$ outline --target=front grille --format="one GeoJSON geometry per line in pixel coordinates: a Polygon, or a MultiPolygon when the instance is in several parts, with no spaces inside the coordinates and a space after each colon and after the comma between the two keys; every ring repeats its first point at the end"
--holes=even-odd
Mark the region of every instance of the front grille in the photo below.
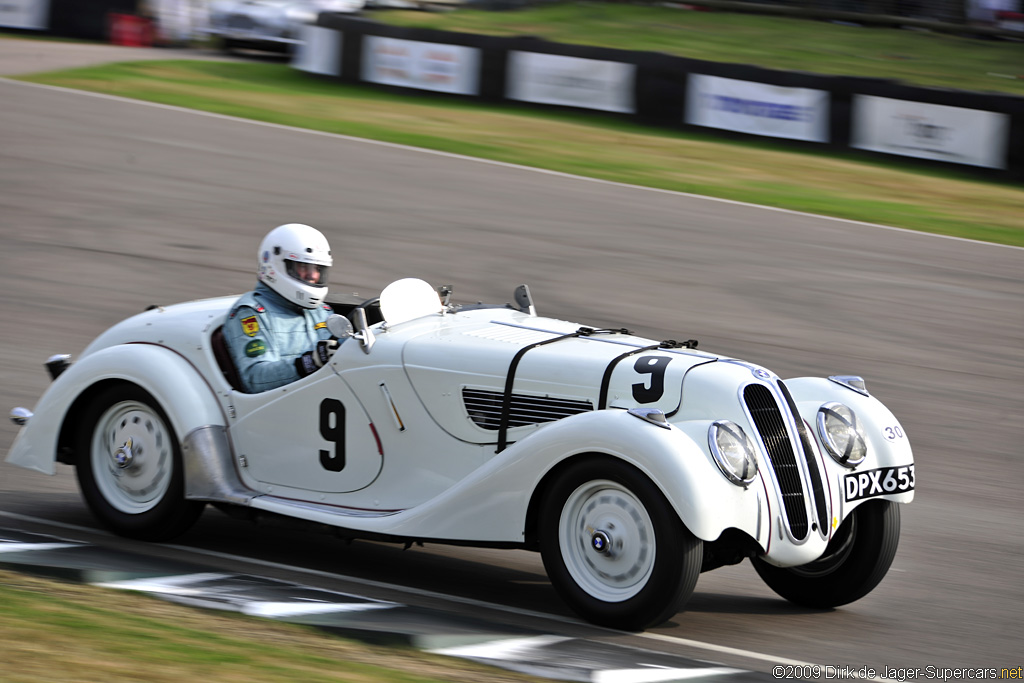
{"type": "Polygon", "coordinates": [[[808,530],[808,521],[804,499],[804,492],[796,457],[783,416],[771,390],[761,384],[750,384],[744,388],[744,399],[756,427],[767,450],[768,457],[779,485],[791,533],[795,539],[801,540],[806,537],[808,530]]]}
{"type": "MultiPolygon", "coordinates": [[[[573,415],[594,410],[591,402],[585,401],[518,394],[511,394],[511,407],[508,428],[558,420],[573,415]]],[[[498,430],[500,425],[504,393],[497,391],[463,388],[463,399],[468,415],[477,426],[490,430],[498,430]]]]}
{"type": "Polygon", "coordinates": [[[819,530],[826,534],[829,527],[829,517],[822,477],[816,460],[814,456],[815,452],[811,444],[811,439],[806,426],[801,418],[795,402],[787,386],[780,380],[778,384],[797,425],[805,461],[811,482],[819,530]]]}

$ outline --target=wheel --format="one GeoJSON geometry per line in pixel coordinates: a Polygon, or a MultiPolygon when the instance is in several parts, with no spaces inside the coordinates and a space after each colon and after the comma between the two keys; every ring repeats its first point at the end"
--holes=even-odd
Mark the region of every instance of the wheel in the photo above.
{"type": "Polygon", "coordinates": [[[556,590],[575,612],[596,624],[626,630],[639,630],[661,623],[680,610],[693,591],[702,563],[702,543],[687,530],[660,490],[643,473],[613,457],[597,456],[578,462],[557,476],[545,495],[540,512],[539,542],[545,568],[556,590]]]}
{"type": "Polygon", "coordinates": [[[768,586],[783,598],[802,606],[825,609],[847,604],[865,596],[881,582],[891,565],[897,549],[900,530],[899,505],[888,501],[877,500],[868,502],[856,508],[840,527],[818,560],[798,567],[782,568],[771,565],[759,558],[752,559],[755,569],[768,586]]]}
{"type": "Polygon", "coordinates": [[[80,421],[76,440],[77,476],[84,498],[95,516],[108,528],[123,536],[153,541],[167,540],[181,534],[194,524],[203,510],[204,503],[184,499],[184,477],[180,446],[171,424],[157,402],[145,391],[135,385],[121,384],[106,389],[93,400],[80,421]]]}

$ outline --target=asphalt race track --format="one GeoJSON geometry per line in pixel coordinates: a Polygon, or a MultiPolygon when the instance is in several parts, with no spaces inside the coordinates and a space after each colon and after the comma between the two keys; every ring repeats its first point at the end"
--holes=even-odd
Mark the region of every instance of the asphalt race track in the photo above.
{"type": "MultiPolygon", "coordinates": [[[[1020,667],[1024,614],[1022,495],[1024,484],[1024,251],[563,176],[0,80],[0,292],[0,407],[32,406],[49,382],[41,362],[56,352],[79,353],[98,332],[147,306],[244,291],[252,286],[257,244],[266,231],[283,222],[308,222],[328,234],[336,256],[332,290],[374,296],[391,280],[409,276],[455,285],[455,302],[510,301],[516,284],[529,283],[539,312],[599,326],[624,326],[657,339],[698,338],[702,348],[759,362],[782,376],[859,374],[899,418],[916,449],[917,499],[902,509],[903,532],[896,562],[883,584],[861,601],[827,613],[793,607],[767,590],[748,563],[704,574],[687,609],[669,623],[642,635],[597,631],[574,621],[548,584],[538,555],[431,546],[413,549],[300,534],[235,522],[212,510],[173,547],[152,546],[36,521],[95,528],[66,466],[53,478],[0,463],[0,526],[73,537],[140,554],[197,562],[338,591],[349,576],[415,590],[375,588],[371,597],[479,614],[482,602],[515,608],[500,615],[556,634],[592,637],[763,672],[785,661],[871,668],[1020,667]]],[[[5,454],[17,429],[5,419],[0,427],[0,453],[5,454]]]]}

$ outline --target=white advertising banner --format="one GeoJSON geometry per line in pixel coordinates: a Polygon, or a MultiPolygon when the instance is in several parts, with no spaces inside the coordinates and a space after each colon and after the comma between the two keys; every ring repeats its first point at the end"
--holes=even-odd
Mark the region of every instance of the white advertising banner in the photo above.
{"type": "Polygon", "coordinates": [[[617,62],[521,51],[512,51],[509,55],[507,79],[507,97],[515,100],[545,104],[569,106],[624,113],[635,113],[634,85],[636,65],[617,62]]]}
{"type": "Polygon", "coordinates": [[[48,29],[49,15],[49,0],[0,0],[0,27],[23,29],[44,30],[48,29]]]}
{"type": "Polygon", "coordinates": [[[748,81],[698,74],[690,74],[688,80],[685,122],[690,124],[764,136],[819,142],[829,142],[829,93],[823,90],[777,86],[748,81]]]}
{"type": "Polygon", "coordinates": [[[864,95],[854,95],[851,128],[851,147],[877,152],[1001,169],[1005,168],[1010,123],[1009,114],[864,95]]]}
{"type": "Polygon", "coordinates": [[[343,37],[342,33],[335,29],[309,24],[302,25],[300,36],[301,40],[297,47],[292,63],[293,68],[310,73],[334,76],[339,76],[341,72],[341,49],[343,37]]]}
{"type": "Polygon", "coordinates": [[[366,82],[466,95],[477,95],[479,91],[479,72],[480,50],[472,47],[425,42],[366,35],[363,42],[362,69],[361,79],[366,82]]]}
{"type": "MultiPolygon", "coordinates": [[[[158,38],[166,44],[175,45],[183,45],[192,38],[192,9],[189,0],[149,0],[148,7],[156,19],[155,26],[158,38]]],[[[0,0],[1,5],[5,0],[0,0]]]]}

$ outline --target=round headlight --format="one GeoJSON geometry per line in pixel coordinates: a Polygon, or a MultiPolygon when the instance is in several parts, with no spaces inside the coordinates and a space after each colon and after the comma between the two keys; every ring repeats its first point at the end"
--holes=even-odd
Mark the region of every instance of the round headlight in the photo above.
{"type": "Polygon", "coordinates": [[[839,403],[832,402],[820,406],[817,416],[817,425],[819,436],[832,458],[844,466],[854,467],[865,459],[867,452],[867,447],[855,414],[851,408],[839,403]]]}
{"type": "Polygon", "coordinates": [[[722,420],[713,423],[709,430],[709,444],[714,458],[719,468],[729,481],[740,486],[745,486],[751,483],[757,474],[757,465],[754,455],[754,449],[750,440],[740,426],[730,421],[722,420]]]}

